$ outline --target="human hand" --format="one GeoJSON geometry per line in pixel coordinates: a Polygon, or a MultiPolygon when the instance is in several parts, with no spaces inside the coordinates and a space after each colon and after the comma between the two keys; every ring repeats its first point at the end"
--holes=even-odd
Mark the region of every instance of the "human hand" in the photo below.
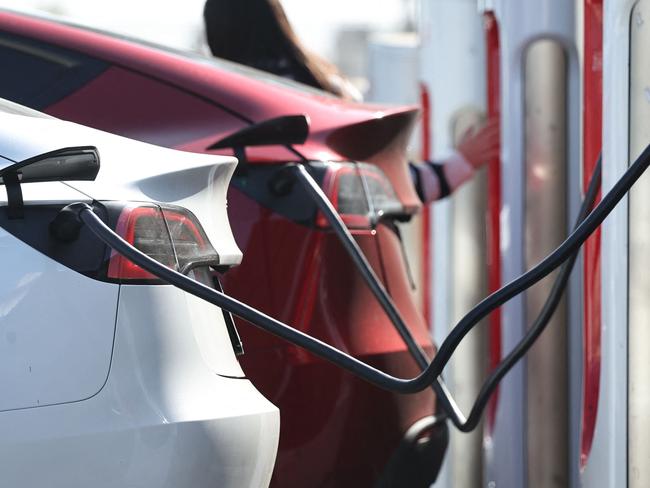
{"type": "Polygon", "coordinates": [[[500,148],[500,131],[499,120],[497,117],[493,117],[480,127],[473,127],[469,129],[462,138],[456,149],[474,169],[478,169],[484,164],[493,159],[499,156],[500,148]]]}

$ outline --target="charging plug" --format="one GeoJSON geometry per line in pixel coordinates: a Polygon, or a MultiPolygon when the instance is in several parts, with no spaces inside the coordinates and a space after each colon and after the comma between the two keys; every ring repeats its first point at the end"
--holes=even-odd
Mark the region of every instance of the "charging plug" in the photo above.
{"type": "Polygon", "coordinates": [[[268,182],[269,191],[276,197],[282,197],[288,195],[293,189],[296,179],[291,167],[285,167],[275,172],[268,182]]]}
{"type": "Polygon", "coordinates": [[[81,228],[84,225],[79,216],[80,211],[90,207],[85,203],[80,202],[68,205],[60,210],[56,217],[52,221],[49,226],[49,233],[57,240],[63,242],[73,242],[79,238],[81,228]]]}

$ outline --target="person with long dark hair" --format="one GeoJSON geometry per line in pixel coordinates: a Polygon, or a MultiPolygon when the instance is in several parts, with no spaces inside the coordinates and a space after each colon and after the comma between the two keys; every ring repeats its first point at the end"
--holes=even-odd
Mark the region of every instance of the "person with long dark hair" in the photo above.
{"type": "Polygon", "coordinates": [[[339,72],[335,66],[303,47],[290,24],[282,6],[278,0],[207,0],[204,9],[204,18],[208,45],[214,56],[242,64],[297,81],[347,99],[359,99],[359,93],[339,72]]]}

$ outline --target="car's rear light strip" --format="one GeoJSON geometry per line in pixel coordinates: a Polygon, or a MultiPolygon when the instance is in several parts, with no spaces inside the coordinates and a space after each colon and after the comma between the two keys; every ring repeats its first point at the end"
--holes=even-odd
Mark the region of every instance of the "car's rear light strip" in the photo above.
{"type": "MultiPolygon", "coordinates": [[[[389,216],[402,217],[405,213],[403,206],[399,200],[391,183],[381,169],[374,165],[363,163],[327,163],[327,172],[322,185],[324,191],[348,228],[368,228],[373,226],[377,220],[389,216]]],[[[317,226],[322,227],[329,227],[329,223],[323,214],[319,214],[317,218],[317,226]]]]}
{"type": "MultiPolygon", "coordinates": [[[[123,206],[114,229],[122,238],[147,255],[169,268],[186,273],[191,271],[196,263],[204,267],[219,265],[218,255],[211,245],[196,218],[188,210],[178,207],[169,207],[150,204],[130,204],[123,206]]],[[[119,254],[113,253],[110,259],[107,275],[109,279],[127,282],[157,281],[157,278],[119,254]]]]}
{"type": "MultiPolygon", "coordinates": [[[[371,229],[381,218],[390,217],[399,220],[408,219],[410,216],[399,200],[390,181],[380,168],[371,164],[351,162],[318,162],[312,161],[305,165],[310,174],[320,185],[348,227],[357,230],[371,229]]],[[[260,164],[251,164],[246,166],[246,170],[235,175],[232,181],[232,186],[259,204],[292,221],[303,225],[329,228],[329,224],[300,185],[296,185],[290,164],[279,166],[260,164]]]]}

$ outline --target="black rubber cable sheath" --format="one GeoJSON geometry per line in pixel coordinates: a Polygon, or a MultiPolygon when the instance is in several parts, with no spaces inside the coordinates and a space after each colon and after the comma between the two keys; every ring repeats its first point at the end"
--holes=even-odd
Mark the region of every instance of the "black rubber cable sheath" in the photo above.
{"type": "MultiPolygon", "coordinates": [[[[466,418],[441,378],[437,379],[433,387],[445,413],[458,429],[463,432],[469,432],[477,426],[489,399],[499,382],[530,348],[549,323],[561,299],[578,255],[577,250],[563,265],[545,302],[538,316],[524,336],[509,355],[499,363],[485,381],[470,411],[470,416],[466,418]]],[[[358,270],[405,343],[410,354],[423,370],[428,366],[430,360],[413,336],[387,291],[380,283],[362,251],[335,209],[308,172],[300,166],[297,170],[298,178],[326,218],[358,270]]],[[[574,229],[578,227],[587,216],[597,197],[600,186],[601,161],[599,157],[578,215],[574,229]]]]}
{"type": "Polygon", "coordinates": [[[477,322],[506,301],[544,278],[571,256],[595,230],[616,206],[647,168],[650,163],[650,146],[648,146],[604,197],[589,215],[564,242],[536,266],[486,298],[461,319],[441,345],[436,356],[426,370],[413,379],[396,378],[366,364],[340,351],[333,347],[292,328],[234,299],[216,291],[164,266],[141,252],[125,241],[99,219],[88,205],[79,204],[78,215],[97,237],[118,252],[153,274],[185,291],[227,310],[259,327],[309,351],[322,358],[332,362],[365,380],[379,387],[401,393],[413,393],[425,389],[435,381],[462,339],[477,322]]]}
{"type": "MultiPolygon", "coordinates": [[[[200,283],[160,263],[142,252],[126,241],[109,227],[96,215],[88,204],[82,202],[65,207],[76,212],[82,222],[105,244],[126,258],[162,280],[182,290],[228,311],[260,328],[308,351],[382,388],[389,389],[392,381],[399,383],[405,381],[386,374],[327,344],[287,325],[229,296],[200,283]]],[[[405,393],[420,391],[430,385],[426,384],[418,390],[410,388],[397,388],[405,393]]]]}
{"type": "MultiPolygon", "coordinates": [[[[547,326],[561,300],[579,253],[575,252],[562,266],[550,292],[540,312],[524,336],[511,351],[492,371],[481,387],[467,419],[460,429],[464,432],[471,431],[478,425],[484,410],[487,405],[492,394],[502,379],[529,350],[547,326]]],[[[575,228],[586,218],[595,202],[601,185],[601,158],[599,158],[593,172],[576,221],[575,228]]]]}
{"type": "MultiPolygon", "coordinates": [[[[429,366],[431,360],[423,349],[413,336],[392,299],[377,276],[358,244],[341,218],[338,212],[320,186],[309,173],[303,165],[294,165],[293,167],[297,178],[329,223],[333,231],[349,256],[360,274],[406,345],[409,352],[422,371],[429,366]]],[[[461,428],[464,422],[464,417],[460,409],[450,394],[442,378],[438,376],[433,383],[432,387],[436,395],[442,403],[443,410],[457,427],[461,428]]]]}

